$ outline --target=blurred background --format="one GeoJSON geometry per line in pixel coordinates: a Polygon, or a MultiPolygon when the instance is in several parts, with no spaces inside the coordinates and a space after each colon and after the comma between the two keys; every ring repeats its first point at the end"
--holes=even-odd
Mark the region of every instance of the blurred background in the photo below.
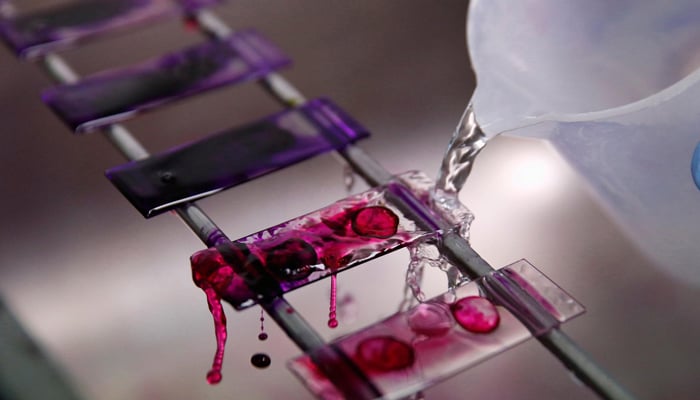
{"type": "MultiPolygon", "coordinates": [[[[5,210],[0,235],[0,293],[43,349],[47,351],[86,399],[308,399],[312,397],[285,367],[285,362],[300,352],[271,321],[265,327],[271,338],[259,343],[259,308],[236,313],[228,307],[229,337],[222,384],[211,388],[204,379],[214,351],[213,327],[203,294],[191,282],[188,256],[204,246],[177,218],[167,214],[145,221],[104,177],[103,170],[124,162],[99,134],[75,138],[40,101],[39,92],[52,84],[36,66],[18,61],[5,49],[0,49],[0,161],[0,208],[5,210]],[[266,370],[254,369],[248,360],[255,351],[270,354],[273,364],[266,370]]],[[[587,307],[588,313],[563,327],[567,333],[635,394],[644,399],[694,399],[700,387],[697,375],[700,289],[664,273],[641,255],[595,201],[585,184],[544,141],[498,137],[482,152],[460,199],[476,214],[471,233],[473,247],[496,268],[525,257],[587,307]]],[[[465,46],[466,1],[389,0],[348,2],[235,0],[215,10],[235,28],[256,27],[291,56],[295,66],[283,73],[308,97],[329,96],[372,131],[374,136],[360,145],[394,174],[416,168],[435,178],[443,152],[475,85],[465,46]]],[[[328,154],[224,192],[200,203],[231,238],[238,238],[326,205],[345,196],[342,167],[328,154]]],[[[593,399],[593,394],[575,382],[554,357],[533,340],[427,390],[426,399],[593,399]]],[[[291,293],[287,298],[328,339],[358,329],[395,312],[400,301],[408,255],[404,249],[339,275],[340,327],[333,331],[326,327],[329,285],[327,280],[291,293]]],[[[281,108],[254,84],[218,90],[148,114],[126,124],[153,153],[274,112],[281,108]]],[[[129,64],[203,40],[196,33],[183,30],[181,22],[171,21],[64,52],[66,59],[82,74],[129,64]]],[[[442,293],[447,282],[439,272],[429,271],[424,287],[428,294],[442,293]]],[[[19,2],[22,11],[48,4],[39,0],[19,2]]]]}

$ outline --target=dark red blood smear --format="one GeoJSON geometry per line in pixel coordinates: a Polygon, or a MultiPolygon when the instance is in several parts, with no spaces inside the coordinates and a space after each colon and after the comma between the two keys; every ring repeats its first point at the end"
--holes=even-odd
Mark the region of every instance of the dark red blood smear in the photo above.
{"type": "Polygon", "coordinates": [[[500,317],[497,309],[488,299],[477,296],[470,296],[459,300],[451,306],[451,310],[454,317],[458,324],[469,332],[478,333],[489,333],[496,329],[500,322],[500,317]]]}
{"type": "Polygon", "coordinates": [[[378,336],[365,339],[358,345],[356,352],[356,357],[360,365],[372,371],[385,372],[395,371],[409,367],[414,363],[415,357],[413,348],[408,344],[390,336],[378,336]]]}
{"type": "Polygon", "coordinates": [[[283,242],[279,245],[265,249],[265,264],[268,270],[278,279],[284,281],[291,281],[303,279],[309,276],[313,271],[312,266],[318,263],[318,258],[315,249],[308,243],[301,239],[293,238],[283,242]]]}
{"type": "Polygon", "coordinates": [[[251,364],[256,367],[262,369],[269,367],[271,363],[271,359],[267,354],[261,353],[255,353],[251,358],[251,364]]]}
{"type": "Polygon", "coordinates": [[[396,234],[398,226],[399,220],[398,216],[388,208],[379,206],[372,206],[363,208],[356,212],[352,220],[352,228],[355,233],[361,236],[380,238],[388,238],[396,234]]]}

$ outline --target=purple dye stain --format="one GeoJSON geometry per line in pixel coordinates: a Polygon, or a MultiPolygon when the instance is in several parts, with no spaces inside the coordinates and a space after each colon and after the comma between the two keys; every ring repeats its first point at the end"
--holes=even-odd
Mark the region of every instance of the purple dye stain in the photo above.
{"type": "Polygon", "coordinates": [[[469,296],[459,300],[451,306],[452,315],[460,326],[470,332],[477,333],[489,333],[496,329],[500,322],[500,317],[497,308],[487,299],[477,296],[469,296]]]}
{"type": "Polygon", "coordinates": [[[379,206],[371,206],[362,208],[356,212],[352,219],[352,228],[354,232],[361,236],[380,238],[388,238],[396,234],[399,222],[398,216],[388,208],[379,206]]]}
{"type": "Polygon", "coordinates": [[[369,370],[377,372],[389,372],[404,369],[411,366],[414,362],[415,358],[414,351],[411,345],[390,336],[378,336],[365,339],[358,344],[355,355],[359,365],[369,370]]]}
{"type": "Polygon", "coordinates": [[[407,323],[411,330],[417,334],[429,337],[438,337],[447,334],[456,323],[446,306],[442,306],[434,303],[422,303],[413,308],[409,313],[407,317],[407,323]]]}

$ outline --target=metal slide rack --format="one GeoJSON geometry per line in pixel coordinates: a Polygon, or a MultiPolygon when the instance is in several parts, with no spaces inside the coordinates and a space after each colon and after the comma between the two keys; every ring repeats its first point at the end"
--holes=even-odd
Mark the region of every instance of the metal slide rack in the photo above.
{"type": "MultiPolygon", "coordinates": [[[[186,88],[175,94],[163,94],[157,98],[147,97],[126,105],[106,104],[104,114],[78,115],[69,114],[82,106],[70,107],[71,93],[62,90],[45,95],[45,101],[72,127],[79,132],[98,131],[129,161],[152,160],[152,156],[127,129],[117,123],[142,111],[165,104],[177,98],[242,80],[254,80],[288,110],[295,110],[309,102],[293,85],[275,71],[287,62],[275,48],[253,33],[235,32],[207,8],[213,1],[181,1],[178,5],[168,0],[136,2],[110,0],[104,4],[120,5],[127,4],[144,10],[120,10],[130,17],[122,19],[122,25],[148,22],[164,15],[181,15],[208,37],[208,44],[179,53],[181,69],[194,57],[211,57],[208,48],[231,44],[242,58],[248,51],[248,59],[225,66],[223,76],[217,72],[203,85],[183,84],[186,88]]],[[[629,399],[633,398],[558,328],[560,323],[542,308],[533,297],[502,274],[498,274],[447,221],[408,190],[394,199],[396,206],[406,214],[442,233],[438,245],[441,252],[467,278],[484,283],[499,304],[515,316],[523,326],[585,384],[603,399],[629,399]]],[[[253,284],[250,289],[258,293],[257,302],[304,353],[309,354],[316,366],[326,372],[336,370],[328,377],[346,398],[359,399],[381,398],[385,394],[331,349],[303,318],[281,294],[263,294],[253,284]]],[[[163,68],[165,59],[133,68],[127,71],[82,79],[56,52],[61,48],[104,33],[116,27],[106,24],[101,30],[92,25],[90,29],[64,30],[62,39],[16,42],[14,48],[20,57],[34,59],[58,84],[74,86],[93,82],[95,96],[102,96],[110,91],[99,85],[107,80],[110,85],[129,81],[134,75],[147,76],[154,69],[163,68]]],[[[231,185],[204,189],[190,197],[184,196],[159,208],[150,205],[140,210],[147,217],[168,209],[173,210],[208,248],[230,244],[230,239],[193,200],[214,193],[231,185]]],[[[392,184],[396,178],[355,144],[356,137],[341,143],[335,143],[323,151],[333,150],[340,162],[347,165],[373,188],[392,184]]],[[[23,21],[13,16],[14,10],[8,1],[0,1],[4,21],[23,21]]],[[[0,32],[8,42],[17,37],[8,24],[2,24],[0,32]]],[[[284,162],[278,168],[311,156],[305,155],[296,160],[284,162]]],[[[179,81],[165,81],[159,83],[165,87],[179,81]]],[[[165,183],[173,177],[159,177],[165,183]]],[[[66,14],[72,10],[54,10],[66,14]]],[[[213,68],[220,68],[218,58],[213,68]]],[[[275,169],[271,168],[248,179],[275,169]]],[[[129,198],[137,207],[137,200],[129,198]]]]}

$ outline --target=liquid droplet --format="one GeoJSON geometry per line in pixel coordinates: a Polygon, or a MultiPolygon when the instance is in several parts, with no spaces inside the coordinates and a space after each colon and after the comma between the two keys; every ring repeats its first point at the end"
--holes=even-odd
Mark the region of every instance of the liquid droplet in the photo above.
{"type": "Polygon", "coordinates": [[[408,324],[412,331],[420,335],[431,337],[438,337],[446,334],[454,327],[455,322],[446,306],[439,304],[428,302],[420,304],[413,309],[408,316],[408,324]]]}
{"type": "Polygon", "coordinates": [[[217,384],[221,381],[222,377],[222,375],[220,371],[210,370],[207,374],[206,378],[208,383],[212,385],[217,384]]]}
{"type": "Polygon", "coordinates": [[[385,207],[379,206],[371,206],[362,208],[356,212],[352,219],[352,228],[354,232],[361,236],[380,238],[388,238],[396,234],[398,228],[399,220],[398,216],[391,210],[385,207]]]}
{"type": "Polygon", "coordinates": [[[268,339],[268,337],[267,333],[263,332],[258,335],[258,339],[261,341],[264,341],[268,339]]]}
{"type": "Polygon", "coordinates": [[[263,369],[269,367],[271,364],[271,359],[267,354],[263,353],[255,353],[251,358],[251,364],[257,368],[263,369]]]}
{"type": "Polygon", "coordinates": [[[331,286],[329,314],[328,326],[333,329],[337,327],[339,324],[336,318],[337,302],[337,274],[333,274],[331,277],[331,286]]]}
{"type": "Polygon", "coordinates": [[[469,332],[478,333],[489,333],[496,329],[500,322],[500,317],[497,309],[488,299],[477,296],[469,296],[459,300],[451,306],[451,310],[454,317],[458,324],[469,332]]]}
{"type": "Polygon", "coordinates": [[[356,356],[359,363],[369,369],[376,371],[385,372],[398,370],[406,368],[412,365],[415,359],[413,348],[408,344],[390,336],[378,336],[365,339],[359,343],[356,352],[356,356]]]}

